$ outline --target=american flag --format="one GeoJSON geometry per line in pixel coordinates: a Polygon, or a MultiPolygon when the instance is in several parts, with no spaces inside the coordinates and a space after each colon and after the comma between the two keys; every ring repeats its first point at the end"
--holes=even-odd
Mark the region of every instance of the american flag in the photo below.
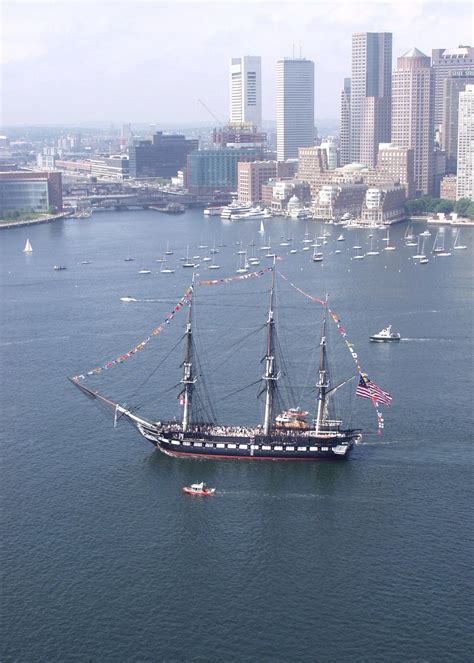
{"type": "Polygon", "coordinates": [[[359,382],[356,389],[356,395],[361,397],[368,398],[374,401],[390,406],[392,399],[391,395],[383,390],[372,382],[366,377],[360,375],[359,382]]]}

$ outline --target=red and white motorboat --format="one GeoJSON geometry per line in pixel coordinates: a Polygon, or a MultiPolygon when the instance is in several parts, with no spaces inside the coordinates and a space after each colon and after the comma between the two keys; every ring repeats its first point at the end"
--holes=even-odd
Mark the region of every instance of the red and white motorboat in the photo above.
{"type": "Polygon", "coordinates": [[[190,486],[184,486],[182,490],[187,494],[202,495],[211,495],[215,493],[215,488],[208,488],[204,482],[199,483],[195,483],[190,486]]]}

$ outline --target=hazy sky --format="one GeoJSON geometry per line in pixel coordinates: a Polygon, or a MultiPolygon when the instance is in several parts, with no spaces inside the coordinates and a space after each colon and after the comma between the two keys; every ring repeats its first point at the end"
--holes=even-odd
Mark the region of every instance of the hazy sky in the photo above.
{"type": "Polygon", "coordinates": [[[275,113],[275,78],[276,60],[302,48],[303,56],[315,60],[316,118],[337,118],[339,114],[339,96],[343,78],[350,75],[351,33],[355,31],[393,31],[393,59],[415,45],[429,56],[432,48],[452,47],[462,44],[472,45],[472,11],[470,2],[427,2],[418,0],[381,2],[264,2],[225,1],[217,2],[116,2],[71,1],[31,2],[3,0],[1,66],[2,102],[0,123],[4,125],[42,124],[70,124],[86,122],[153,122],[164,126],[214,121],[197,101],[199,97],[224,121],[228,116],[228,67],[230,57],[247,54],[262,55],[263,100],[263,119],[273,120],[275,113]]]}

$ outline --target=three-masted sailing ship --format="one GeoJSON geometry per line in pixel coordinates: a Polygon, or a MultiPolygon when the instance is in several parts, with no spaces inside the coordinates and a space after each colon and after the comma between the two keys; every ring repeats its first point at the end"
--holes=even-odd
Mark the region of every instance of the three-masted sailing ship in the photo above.
{"type": "Polygon", "coordinates": [[[266,324],[265,354],[263,360],[265,367],[260,395],[264,400],[264,412],[261,424],[254,426],[219,425],[214,422],[195,421],[193,417],[193,397],[199,377],[195,359],[195,345],[193,341],[193,307],[194,281],[189,291],[187,320],[184,337],[184,356],[179,401],[183,408],[181,421],[151,421],[140,416],[130,408],[113,401],[80,383],[77,379],[70,378],[84,393],[115,408],[115,417],[125,417],[138,429],[139,433],[161,451],[170,456],[223,459],[316,460],[323,459],[345,459],[361,436],[360,429],[344,428],[340,420],[331,415],[330,401],[336,390],[352,378],[335,386],[331,384],[327,358],[326,326],[327,322],[327,300],[322,321],[319,342],[319,365],[316,378],[316,400],[313,416],[309,422],[299,407],[293,407],[282,413],[276,413],[276,392],[280,373],[277,363],[275,343],[274,297],[275,283],[275,268],[273,268],[266,324]]]}

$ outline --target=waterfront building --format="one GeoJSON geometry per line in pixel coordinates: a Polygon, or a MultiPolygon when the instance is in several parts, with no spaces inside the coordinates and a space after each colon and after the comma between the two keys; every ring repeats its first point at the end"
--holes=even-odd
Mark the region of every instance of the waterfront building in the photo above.
{"type": "Polygon", "coordinates": [[[462,69],[460,76],[458,71],[452,71],[450,76],[446,77],[443,82],[443,109],[441,131],[441,145],[446,154],[446,165],[448,174],[456,174],[457,146],[458,122],[459,98],[459,93],[465,90],[467,84],[474,84],[474,64],[472,75],[464,74],[462,69]]]}
{"type": "Polygon", "coordinates": [[[457,173],[457,199],[466,198],[474,200],[474,91],[474,85],[467,85],[465,91],[459,93],[458,134],[457,173]]]}
{"type": "Polygon", "coordinates": [[[266,206],[270,206],[273,213],[278,214],[282,214],[287,212],[288,204],[292,197],[296,197],[301,205],[309,204],[311,200],[311,195],[308,183],[295,179],[285,180],[276,180],[262,185],[262,201],[266,206]]]}
{"type": "Polygon", "coordinates": [[[373,167],[378,148],[378,142],[388,142],[390,138],[390,114],[392,51],[392,33],[368,33],[364,32],[352,34],[352,69],[350,87],[350,160],[354,162],[361,162],[373,167]]]}
{"type": "Polygon", "coordinates": [[[13,172],[0,172],[0,215],[10,212],[18,211],[47,212],[51,209],[62,211],[62,173],[55,172],[11,171],[13,172]]]}
{"type": "Polygon", "coordinates": [[[314,203],[314,217],[325,220],[340,220],[344,214],[348,213],[357,218],[360,217],[368,185],[361,183],[355,184],[324,185],[320,190],[314,203]]]}
{"type": "Polygon", "coordinates": [[[152,178],[159,177],[168,179],[176,175],[178,171],[184,167],[188,155],[198,149],[198,139],[186,139],[183,135],[173,134],[165,134],[156,131],[151,140],[139,140],[129,147],[129,170],[131,178],[152,178]]]}
{"type": "Polygon", "coordinates": [[[455,201],[456,199],[456,185],[457,179],[456,175],[449,174],[442,178],[440,184],[440,198],[455,201]]]}
{"type": "Polygon", "coordinates": [[[407,147],[402,147],[389,143],[380,143],[377,160],[377,165],[376,169],[382,177],[386,176],[387,181],[391,180],[395,183],[397,182],[405,187],[406,195],[407,199],[413,198],[415,194],[414,167],[414,149],[407,147]]]}
{"type": "Polygon", "coordinates": [[[231,59],[230,72],[230,122],[240,125],[247,124],[254,125],[256,128],[261,129],[262,123],[262,102],[261,79],[261,56],[244,56],[231,59]]]}
{"type": "Polygon", "coordinates": [[[262,150],[258,148],[217,148],[213,149],[194,151],[188,155],[186,170],[186,187],[190,193],[201,195],[217,192],[234,192],[237,188],[238,162],[257,161],[262,159],[262,150]]]}
{"type": "Polygon", "coordinates": [[[298,153],[298,178],[309,183],[312,196],[315,196],[318,190],[319,176],[329,170],[328,163],[328,152],[321,146],[299,148],[298,153]]]}
{"type": "Polygon", "coordinates": [[[439,49],[433,49],[431,58],[432,62],[434,84],[434,124],[438,126],[442,125],[443,121],[444,91],[444,83],[445,79],[451,76],[474,76],[474,48],[467,46],[458,46],[457,48],[439,49]]]}
{"type": "Polygon", "coordinates": [[[308,147],[314,145],[314,62],[303,58],[285,58],[277,61],[277,161],[284,161],[289,158],[297,158],[299,147],[308,147]]]}
{"type": "Polygon", "coordinates": [[[344,86],[341,95],[340,120],[339,156],[339,165],[343,166],[351,162],[350,141],[350,111],[351,89],[351,78],[344,78],[344,86]]]}
{"type": "Polygon", "coordinates": [[[262,185],[277,176],[277,162],[273,161],[255,161],[251,162],[239,162],[237,168],[237,181],[238,201],[244,203],[255,203],[262,200],[262,185]]]}
{"type": "Polygon", "coordinates": [[[434,149],[432,75],[430,59],[417,49],[413,48],[402,56],[397,59],[397,67],[393,73],[392,106],[392,143],[401,147],[414,148],[414,170],[415,190],[417,195],[433,193],[434,177],[434,149]]]}
{"type": "Polygon", "coordinates": [[[129,178],[129,157],[125,155],[112,155],[110,156],[97,156],[90,159],[91,166],[90,171],[92,176],[116,180],[124,180],[129,178]]]}
{"type": "Polygon", "coordinates": [[[362,206],[360,219],[363,223],[372,224],[391,224],[400,221],[406,218],[405,209],[406,196],[404,187],[400,186],[395,186],[386,188],[371,187],[367,189],[362,206]]]}

